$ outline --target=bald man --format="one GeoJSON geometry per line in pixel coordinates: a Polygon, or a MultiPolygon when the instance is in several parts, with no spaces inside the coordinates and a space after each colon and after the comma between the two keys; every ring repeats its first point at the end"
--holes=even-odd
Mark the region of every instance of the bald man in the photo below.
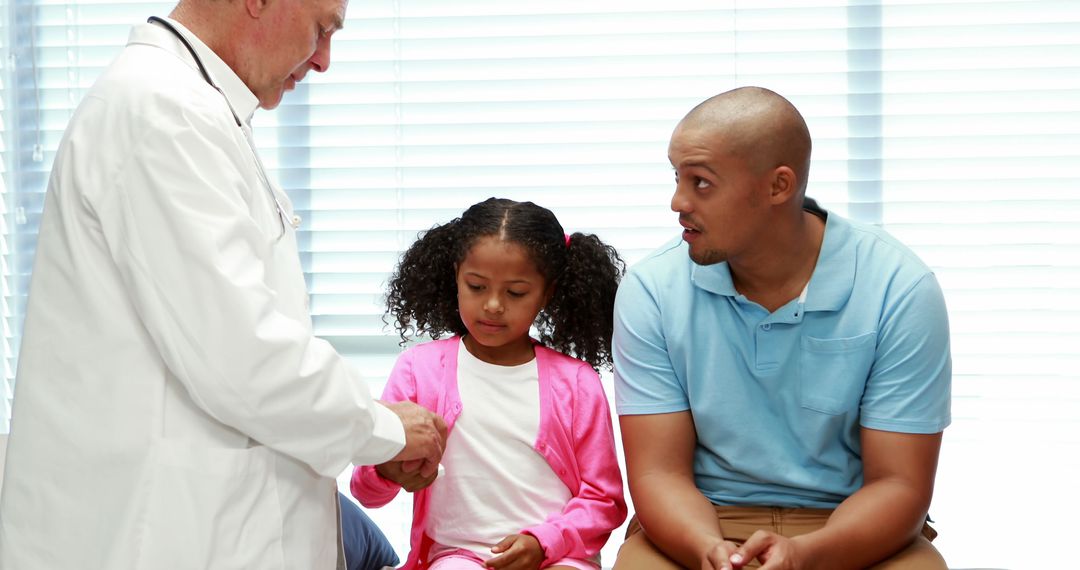
{"type": "Polygon", "coordinates": [[[631,494],[637,512],[615,566],[616,570],[679,568],[726,569],[882,568],[946,569],[944,561],[928,540],[935,532],[926,525],[942,433],[950,421],[951,364],[946,309],[936,277],[911,251],[877,228],[856,224],[824,210],[805,197],[811,152],[811,137],[801,114],[786,99],[765,88],[741,88],[712,97],[691,110],[675,129],[668,148],[677,183],[671,202],[683,233],[636,265],[623,280],[616,303],[614,343],[616,392],[631,494]]]}

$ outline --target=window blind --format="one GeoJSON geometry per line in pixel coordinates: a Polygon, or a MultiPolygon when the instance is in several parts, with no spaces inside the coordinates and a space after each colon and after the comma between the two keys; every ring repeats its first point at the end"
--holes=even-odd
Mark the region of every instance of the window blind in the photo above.
{"type": "Polygon", "coordinates": [[[8,356],[14,353],[14,343],[18,334],[12,332],[12,312],[9,306],[12,288],[9,282],[10,272],[8,254],[10,219],[8,214],[9,190],[9,181],[12,177],[11,156],[9,149],[10,133],[9,122],[11,89],[9,57],[10,53],[10,23],[6,0],[0,0],[0,316],[3,334],[2,342],[3,350],[3,376],[0,380],[0,434],[7,433],[8,419],[10,415],[11,393],[11,382],[14,376],[14,360],[8,356]]]}
{"type": "MultiPolygon", "coordinates": [[[[945,289],[953,334],[955,423],[947,430],[932,513],[942,534],[937,543],[953,566],[1033,567],[1040,552],[985,550],[983,540],[998,533],[1001,517],[975,516],[989,505],[1009,504],[1005,517],[1038,520],[1053,528],[1056,514],[1080,507],[1080,499],[1067,490],[1080,476],[1080,312],[1071,302],[1080,292],[1080,5],[1070,0],[829,1],[613,0],[536,2],[373,0],[351,5],[345,29],[335,35],[330,72],[307,79],[275,112],[256,113],[256,139],[271,175],[282,183],[303,219],[299,235],[315,330],[351,358],[377,391],[399,350],[396,337],[383,326],[381,298],[386,275],[416,234],[490,195],[529,199],[553,209],[568,230],[596,232],[633,262],[677,232],[668,204],[673,177],[666,159],[667,138],[678,119],[701,99],[738,85],[764,85],[788,97],[807,117],[815,145],[809,193],[839,215],[882,225],[932,265],[945,289]]],[[[12,384],[36,228],[52,154],[72,111],[86,89],[124,43],[130,25],[169,11],[172,4],[97,0],[7,0],[8,14],[0,41],[14,57],[5,59],[3,270],[5,388],[12,384]]],[[[409,512],[404,508],[388,525],[400,550],[409,512]]],[[[604,555],[609,565],[619,541],[614,537],[604,555]]]]}
{"type": "Polygon", "coordinates": [[[998,535],[1001,521],[1030,520],[1064,529],[1069,526],[1058,512],[1080,506],[1077,495],[1068,491],[1080,475],[1080,315],[1072,301],[1080,291],[1080,96],[1080,2],[942,2],[887,5],[882,9],[882,189],[884,226],[935,268],[946,294],[953,337],[954,373],[954,424],[946,430],[932,515],[943,532],[940,545],[952,565],[1015,568],[1057,565],[1047,553],[1029,561],[1023,554],[979,547],[978,538],[998,535]],[[990,509],[1008,503],[1000,514],[990,509]]]}

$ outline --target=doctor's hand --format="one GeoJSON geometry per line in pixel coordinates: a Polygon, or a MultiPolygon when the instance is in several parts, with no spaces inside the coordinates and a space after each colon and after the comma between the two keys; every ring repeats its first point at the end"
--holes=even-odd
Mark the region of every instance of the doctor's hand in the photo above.
{"type": "Polygon", "coordinates": [[[418,472],[421,476],[434,478],[446,444],[447,427],[442,417],[412,402],[404,402],[388,403],[380,401],[380,403],[398,415],[403,425],[406,438],[405,447],[395,456],[391,458],[391,462],[417,462],[417,464],[407,463],[408,471],[414,471],[413,466],[419,464],[418,472]]]}
{"type": "Polygon", "coordinates": [[[420,471],[421,461],[391,461],[375,466],[377,473],[383,478],[398,484],[407,492],[416,492],[432,484],[438,477],[437,473],[427,476],[422,475],[420,471]]]}

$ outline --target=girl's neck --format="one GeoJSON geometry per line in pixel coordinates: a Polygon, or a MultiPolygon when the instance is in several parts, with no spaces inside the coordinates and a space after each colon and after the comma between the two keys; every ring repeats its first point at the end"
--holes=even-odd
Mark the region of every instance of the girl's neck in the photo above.
{"type": "Polygon", "coordinates": [[[469,353],[481,361],[491,364],[502,366],[514,366],[528,363],[536,357],[532,340],[528,337],[524,337],[519,341],[496,347],[485,346],[475,341],[471,335],[465,335],[461,339],[469,353]]]}

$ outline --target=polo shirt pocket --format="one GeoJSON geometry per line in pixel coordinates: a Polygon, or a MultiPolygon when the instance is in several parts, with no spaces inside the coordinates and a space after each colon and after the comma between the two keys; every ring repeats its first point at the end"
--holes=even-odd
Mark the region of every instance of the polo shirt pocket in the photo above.
{"type": "Polygon", "coordinates": [[[799,374],[800,404],[804,408],[831,415],[840,415],[857,409],[872,366],[876,349],[876,331],[852,337],[825,339],[806,336],[802,337],[799,374]]]}

